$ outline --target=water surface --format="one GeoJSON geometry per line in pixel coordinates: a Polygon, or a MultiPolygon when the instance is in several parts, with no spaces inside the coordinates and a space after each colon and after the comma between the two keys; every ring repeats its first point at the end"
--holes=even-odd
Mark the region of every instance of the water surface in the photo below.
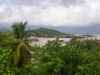
{"type": "MultiPolygon", "coordinates": [[[[48,40],[55,40],[57,38],[47,38],[43,37],[45,38],[35,37],[40,41],[30,43],[30,45],[34,46],[36,44],[40,46],[42,46],[46,44],[48,40]]],[[[100,37],[100,34],[91,34],[95,36],[96,37],[90,37],[85,39],[92,39],[90,38],[94,39],[97,38],[99,41],[100,37]]],[[[70,38],[61,38],[58,40],[70,41],[72,39],[70,38]]]]}
{"type": "MultiPolygon", "coordinates": [[[[48,40],[55,40],[57,38],[38,38],[38,37],[36,38],[40,41],[29,43],[33,46],[36,44],[40,46],[42,46],[46,44],[48,40]]],[[[69,41],[71,38],[60,38],[59,40],[69,41]]]]}

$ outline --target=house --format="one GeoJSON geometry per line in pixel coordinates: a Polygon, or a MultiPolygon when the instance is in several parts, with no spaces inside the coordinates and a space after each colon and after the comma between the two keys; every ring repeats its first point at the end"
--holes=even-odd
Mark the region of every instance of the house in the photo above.
{"type": "Polygon", "coordinates": [[[61,43],[61,46],[65,46],[68,42],[69,41],[59,40],[58,39],[58,43],[61,43]]]}
{"type": "Polygon", "coordinates": [[[59,44],[60,43],[64,42],[64,40],[58,40],[59,44]]]}

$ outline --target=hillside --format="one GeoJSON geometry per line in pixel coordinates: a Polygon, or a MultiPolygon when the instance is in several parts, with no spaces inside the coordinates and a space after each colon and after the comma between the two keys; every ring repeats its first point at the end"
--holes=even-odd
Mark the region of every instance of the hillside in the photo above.
{"type": "Polygon", "coordinates": [[[35,35],[37,37],[64,37],[68,35],[69,34],[62,33],[58,31],[50,29],[43,28],[40,28],[35,30],[31,30],[35,35]]]}
{"type": "Polygon", "coordinates": [[[78,35],[74,34],[67,34],[60,32],[56,30],[44,28],[40,28],[33,30],[29,30],[34,33],[35,37],[56,37],[69,38],[74,38],[72,37],[80,38],[93,37],[95,36],[89,34],[85,35],[80,34],[82,35],[80,35],[76,34],[78,35]]]}

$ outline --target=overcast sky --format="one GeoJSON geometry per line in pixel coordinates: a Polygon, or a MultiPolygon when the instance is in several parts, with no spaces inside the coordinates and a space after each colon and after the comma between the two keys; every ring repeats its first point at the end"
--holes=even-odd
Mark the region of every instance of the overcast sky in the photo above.
{"type": "MultiPolygon", "coordinates": [[[[85,29],[87,29],[87,34],[88,32],[88,28],[90,33],[91,32],[92,33],[93,31],[97,32],[100,28],[100,0],[0,0],[0,26],[9,26],[14,22],[18,22],[22,21],[23,22],[28,21],[28,25],[38,26],[42,26],[57,27],[63,27],[69,28],[69,31],[72,27],[72,29],[76,28],[77,30],[77,32],[79,28],[80,32],[83,28],[83,30],[82,32],[86,32],[85,29]],[[98,29],[97,31],[95,30],[98,29]]],[[[75,31],[72,32],[75,32],[76,30],[75,31]]]]}

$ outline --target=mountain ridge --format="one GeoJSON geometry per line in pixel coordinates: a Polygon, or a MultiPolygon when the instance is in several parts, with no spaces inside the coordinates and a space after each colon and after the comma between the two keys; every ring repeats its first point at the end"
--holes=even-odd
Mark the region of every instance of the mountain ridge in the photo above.
{"type": "Polygon", "coordinates": [[[51,29],[45,28],[40,27],[40,28],[33,30],[29,30],[33,32],[36,37],[67,37],[65,36],[70,35],[56,30],[55,29],[51,29]]]}

